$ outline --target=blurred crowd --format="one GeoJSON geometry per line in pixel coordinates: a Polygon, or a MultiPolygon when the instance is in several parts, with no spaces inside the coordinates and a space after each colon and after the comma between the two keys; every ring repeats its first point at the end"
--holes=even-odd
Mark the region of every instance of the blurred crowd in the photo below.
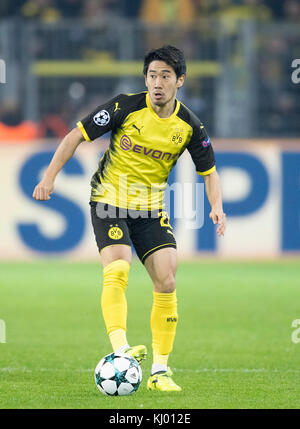
{"type": "MultiPolygon", "coordinates": [[[[265,30],[255,36],[255,57],[252,71],[255,75],[258,100],[256,110],[256,132],[261,136],[295,135],[299,126],[300,97],[300,86],[292,83],[290,77],[291,58],[300,58],[300,32],[288,32],[290,22],[294,24],[293,29],[300,23],[300,0],[0,0],[0,19],[28,22],[32,21],[44,23],[46,29],[53,28],[50,23],[67,22],[66,18],[78,18],[91,22],[110,22],[109,18],[120,18],[146,23],[143,31],[136,34],[132,57],[121,57],[130,60],[141,59],[144,52],[165,40],[183,48],[187,58],[216,61],[232,62],[231,71],[235,76],[237,94],[245,73],[244,58],[235,24],[244,20],[255,19],[258,25],[267,23],[284,22],[283,31],[265,30]],[[220,45],[216,29],[205,26],[205,17],[219,19],[224,25],[224,39],[228,40],[230,47],[227,60],[223,50],[220,54],[220,45]],[[153,31],[152,24],[161,24],[153,31]],[[179,30],[172,23],[180,23],[179,30]],[[202,24],[188,25],[197,22],[202,24]]],[[[35,138],[54,137],[61,138],[74,126],[76,119],[81,119],[88,111],[118,92],[133,92],[144,89],[142,79],[102,79],[84,77],[78,78],[38,78],[38,118],[35,122],[26,118],[25,85],[20,65],[22,33],[13,32],[16,46],[15,72],[20,90],[10,90],[14,97],[3,97],[0,106],[0,141],[18,140],[29,141],[35,138]]],[[[24,46],[35,60],[59,60],[120,59],[119,45],[124,33],[118,34],[115,26],[102,28],[98,32],[88,31],[63,24],[59,32],[36,32],[30,44],[27,40],[24,46]]],[[[214,133],[216,77],[189,77],[181,93],[182,99],[203,121],[211,124],[210,128],[214,133]]],[[[17,24],[17,30],[23,26],[17,24]]]]}
{"type": "Polygon", "coordinates": [[[0,141],[7,142],[11,141],[24,142],[26,141],[31,142],[32,140],[46,138],[59,138],[61,139],[70,131],[69,120],[71,118],[63,117],[63,111],[57,108],[57,112],[53,114],[49,113],[42,115],[39,121],[34,121],[27,119],[25,119],[22,110],[22,106],[16,101],[9,100],[1,103],[0,110],[0,141]]]}
{"type": "Polygon", "coordinates": [[[111,16],[118,16],[132,18],[138,18],[150,22],[168,23],[173,21],[188,22],[204,16],[217,16],[244,19],[252,18],[275,19],[283,19],[300,22],[300,5],[298,0],[1,0],[0,7],[0,17],[19,17],[25,19],[37,19],[47,22],[55,22],[63,18],[82,18],[95,20],[101,18],[111,16]]]}

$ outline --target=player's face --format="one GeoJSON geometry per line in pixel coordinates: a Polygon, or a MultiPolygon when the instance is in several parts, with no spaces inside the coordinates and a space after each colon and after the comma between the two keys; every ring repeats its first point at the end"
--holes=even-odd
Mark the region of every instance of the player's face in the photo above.
{"type": "Polygon", "coordinates": [[[176,73],[173,68],[163,61],[152,61],[149,65],[146,77],[145,78],[146,87],[148,88],[151,103],[157,106],[163,106],[175,99],[177,92],[178,88],[182,87],[184,80],[184,75],[183,75],[177,79],[176,73]]]}

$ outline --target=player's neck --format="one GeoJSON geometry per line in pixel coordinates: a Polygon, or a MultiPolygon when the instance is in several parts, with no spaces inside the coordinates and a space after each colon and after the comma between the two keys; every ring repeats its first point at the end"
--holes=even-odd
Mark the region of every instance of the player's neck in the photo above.
{"type": "Polygon", "coordinates": [[[161,118],[166,118],[170,117],[173,113],[176,107],[176,99],[174,96],[170,101],[163,105],[157,105],[151,102],[151,99],[150,102],[152,107],[156,114],[161,118]]]}

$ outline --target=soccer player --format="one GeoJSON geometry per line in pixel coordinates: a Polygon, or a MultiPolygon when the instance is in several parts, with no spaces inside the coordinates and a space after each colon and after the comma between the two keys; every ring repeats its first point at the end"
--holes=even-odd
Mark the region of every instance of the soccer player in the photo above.
{"type": "Polygon", "coordinates": [[[113,350],[127,353],[140,361],[146,358],[147,351],[144,345],[130,347],[126,336],[127,304],[125,293],[132,256],[131,243],[150,276],[154,285],[151,319],[153,358],[151,374],[147,384],[148,389],[168,392],[182,390],[171,378],[172,373],[168,365],[168,358],[173,348],[178,317],[175,278],[177,263],[176,242],[163,201],[169,173],[186,148],[190,153],[198,174],[204,177],[206,191],[211,207],[210,217],[217,226],[217,235],[225,235],[225,215],[222,208],[222,195],[219,177],[216,171],[214,153],[208,136],[200,120],[185,106],[176,99],[177,91],[184,84],[186,69],[183,53],[175,47],[164,46],[148,53],[144,59],[144,74],[147,91],[136,94],[121,94],[98,107],[78,124],[63,140],[57,149],[41,181],[34,189],[33,197],[38,200],[48,200],[54,189],[54,181],[57,174],[74,153],[78,145],[84,141],[90,142],[111,130],[110,145],[100,160],[98,168],[91,181],[91,218],[103,268],[103,285],[101,299],[102,314],[113,350]]]}

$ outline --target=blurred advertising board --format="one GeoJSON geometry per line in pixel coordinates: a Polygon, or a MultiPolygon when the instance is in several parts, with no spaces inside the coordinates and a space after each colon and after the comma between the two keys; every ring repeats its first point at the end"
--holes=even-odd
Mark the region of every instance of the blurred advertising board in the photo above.
{"type": "MultiPolygon", "coordinates": [[[[216,165],[222,182],[224,210],[227,215],[227,229],[224,237],[216,237],[215,227],[209,218],[210,206],[204,194],[204,185],[201,177],[197,175],[189,154],[186,150],[172,171],[169,180],[170,191],[167,206],[177,239],[179,256],[185,258],[206,254],[229,258],[269,258],[300,252],[300,140],[225,140],[215,139],[213,143],[216,155],[216,165]],[[176,211],[176,204],[184,205],[182,209],[176,211]],[[174,200],[182,192],[180,203],[174,200]]],[[[79,260],[98,260],[98,253],[91,225],[89,207],[90,180],[97,167],[98,162],[108,145],[108,141],[103,139],[98,143],[83,143],[57,177],[54,193],[49,201],[42,202],[32,199],[32,192],[50,161],[58,142],[46,140],[31,144],[1,143],[0,147],[1,171],[1,193],[0,258],[4,260],[12,259],[25,260],[49,257],[79,260]]]]}

